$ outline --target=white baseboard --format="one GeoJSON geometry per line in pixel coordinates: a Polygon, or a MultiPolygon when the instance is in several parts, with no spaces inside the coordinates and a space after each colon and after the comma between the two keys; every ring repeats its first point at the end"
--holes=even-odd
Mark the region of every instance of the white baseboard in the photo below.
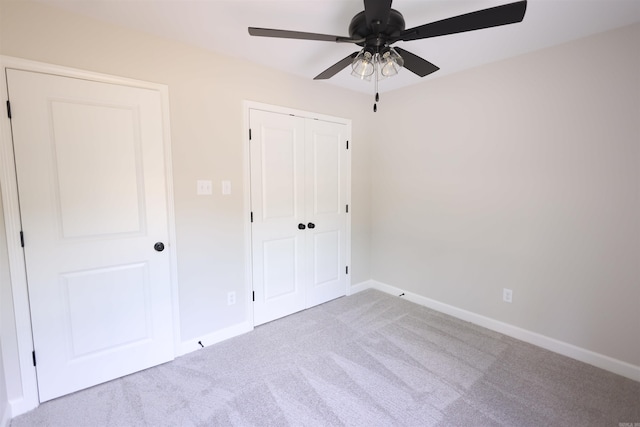
{"type": "Polygon", "coordinates": [[[459,308],[380,282],[369,280],[358,284],[352,287],[350,295],[368,289],[375,289],[396,296],[404,293],[403,298],[426,307],[452,316],[537,346],[574,359],[640,382],[640,366],[635,365],[564,342],[509,324],[459,308]]]}
{"type": "Polygon", "coordinates": [[[177,356],[181,356],[200,349],[223,341],[248,332],[253,331],[253,325],[247,321],[201,337],[180,343],[177,356]]]}
{"type": "Polygon", "coordinates": [[[4,409],[0,415],[0,427],[8,427],[11,417],[10,404],[7,402],[4,409]]]}
{"type": "Polygon", "coordinates": [[[14,418],[18,416],[26,413],[33,410],[39,406],[39,402],[37,401],[34,402],[29,399],[23,397],[15,399],[9,400],[9,419],[14,418]]]}
{"type": "Polygon", "coordinates": [[[375,286],[377,282],[375,282],[372,280],[366,280],[368,281],[361,282],[351,286],[347,292],[347,296],[360,292],[364,290],[372,288],[376,288],[375,286]]]}

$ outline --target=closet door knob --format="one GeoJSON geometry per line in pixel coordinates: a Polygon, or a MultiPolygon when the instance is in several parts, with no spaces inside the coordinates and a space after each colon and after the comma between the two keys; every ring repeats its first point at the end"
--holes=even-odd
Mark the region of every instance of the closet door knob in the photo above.
{"type": "Polygon", "coordinates": [[[161,242],[157,242],[156,244],[155,242],[154,248],[156,251],[161,252],[163,251],[165,247],[163,243],[161,242]]]}
{"type": "Polygon", "coordinates": [[[301,223],[299,224],[298,225],[298,229],[303,230],[307,227],[303,224],[301,223]]]}
{"type": "Polygon", "coordinates": [[[309,224],[308,222],[308,228],[311,229],[315,228],[315,224],[310,222],[309,224]]]}

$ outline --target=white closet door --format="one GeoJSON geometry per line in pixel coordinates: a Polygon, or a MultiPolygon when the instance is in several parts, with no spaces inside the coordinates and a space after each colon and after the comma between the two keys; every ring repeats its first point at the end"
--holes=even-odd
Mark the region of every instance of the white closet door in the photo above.
{"type": "Polygon", "coordinates": [[[304,148],[305,134],[304,119],[287,115],[250,110],[250,124],[252,133],[250,150],[251,172],[251,201],[253,217],[252,230],[252,240],[254,301],[254,324],[258,325],[287,315],[305,308],[304,265],[304,240],[306,235],[304,194],[305,188],[305,165],[304,148]]]}
{"type": "Polygon", "coordinates": [[[153,249],[156,241],[168,245],[167,207],[160,93],[156,91],[26,71],[8,70],[7,74],[12,113],[11,123],[13,132],[34,343],[40,401],[44,401],[171,360],[174,356],[169,253],[153,249]]]}
{"type": "Polygon", "coordinates": [[[347,163],[346,158],[346,125],[335,123],[308,119],[306,123],[306,174],[305,209],[308,230],[306,236],[307,241],[306,300],[307,307],[317,305],[344,295],[346,287],[346,194],[347,163]]]}
{"type": "Polygon", "coordinates": [[[252,227],[252,250],[254,301],[254,324],[258,325],[344,295],[346,291],[346,175],[348,171],[346,159],[346,125],[257,110],[250,110],[251,142],[250,140],[252,227]]]}

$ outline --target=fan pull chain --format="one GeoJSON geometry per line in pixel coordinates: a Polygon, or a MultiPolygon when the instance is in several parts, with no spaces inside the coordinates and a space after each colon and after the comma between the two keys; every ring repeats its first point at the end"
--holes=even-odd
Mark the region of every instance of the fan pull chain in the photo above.
{"type": "Polygon", "coordinates": [[[378,77],[377,62],[375,65],[376,68],[374,68],[375,80],[375,102],[373,108],[374,113],[377,112],[377,104],[379,101],[378,82],[378,77]]]}

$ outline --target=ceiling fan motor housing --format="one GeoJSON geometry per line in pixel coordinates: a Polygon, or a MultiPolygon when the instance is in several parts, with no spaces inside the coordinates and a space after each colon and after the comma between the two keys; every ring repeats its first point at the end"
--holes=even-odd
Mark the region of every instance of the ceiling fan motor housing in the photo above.
{"type": "Polygon", "coordinates": [[[365,47],[372,47],[376,51],[388,44],[388,40],[392,38],[392,42],[399,37],[401,33],[405,28],[405,22],[401,13],[394,9],[391,9],[388,16],[388,20],[386,26],[381,23],[368,26],[364,10],[353,17],[349,26],[349,34],[352,39],[364,39],[366,40],[355,44],[365,47]],[[376,26],[380,26],[384,29],[381,31],[377,31],[376,26]]]}

